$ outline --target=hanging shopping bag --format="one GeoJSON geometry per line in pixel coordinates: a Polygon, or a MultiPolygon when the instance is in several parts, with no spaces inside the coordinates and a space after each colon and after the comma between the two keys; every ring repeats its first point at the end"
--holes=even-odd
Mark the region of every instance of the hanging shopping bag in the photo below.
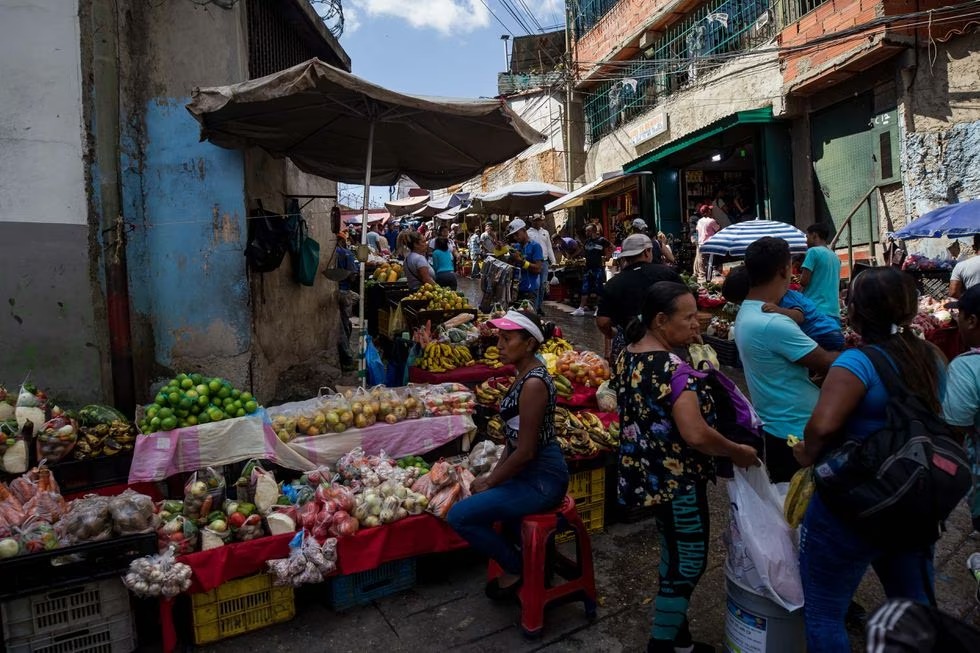
{"type": "Polygon", "coordinates": [[[294,256],[294,275],[297,282],[306,286],[313,286],[316,274],[319,268],[320,244],[308,236],[308,226],[305,220],[299,219],[298,249],[294,256]]]}
{"type": "Polygon", "coordinates": [[[370,336],[365,335],[365,361],[368,386],[372,386],[384,384],[386,379],[385,366],[383,361],[370,336]]]}
{"type": "Polygon", "coordinates": [[[775,486],[769,481],[766,469],[762,466],[746,469],[735,467],[733,480],[727,484],[732,512],[728,537],[728,555],[726,561],[726,573],[729,579],[744,589],[773,601],[790,611],[800,608],[804,602],[794,535],[783,515],[783,499],[775,486]]]}

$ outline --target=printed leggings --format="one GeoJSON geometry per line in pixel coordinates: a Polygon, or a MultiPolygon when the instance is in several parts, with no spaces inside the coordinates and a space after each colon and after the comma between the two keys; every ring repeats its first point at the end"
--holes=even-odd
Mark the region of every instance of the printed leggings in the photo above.
{"type": "Polygon", "coordinates": [[[677,646],[690,646],[691,636],[688,626],[687,612],[691,596],[706,568],[709,546],[709,514],[706,482],[701,482],[689,491],[676,494],[670,503],[659,506],[655,516],[660,538],[661,557],[659,569],[659,591],[654,603],[653,624],[651,634],[652,639],[673,643],[677,646]]]}

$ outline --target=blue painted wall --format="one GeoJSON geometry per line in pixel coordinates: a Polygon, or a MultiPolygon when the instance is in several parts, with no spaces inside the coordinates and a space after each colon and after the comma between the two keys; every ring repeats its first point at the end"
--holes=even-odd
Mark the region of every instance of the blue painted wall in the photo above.
{"type": "Polygon", "coordinates": [[[199,126],[184,108],[189,98],[153,98],[143,109],[143,114],[124,120],[122,144],[124,212],[135,225],[128,246],[131,303],[138,334],[150,327],[155,363],[168,369],[213,357],[226,358],[247,352],[250,347],[250,318],[246,269],[243,251],[246,240],[243,153],[199,142],[199,126]]]}

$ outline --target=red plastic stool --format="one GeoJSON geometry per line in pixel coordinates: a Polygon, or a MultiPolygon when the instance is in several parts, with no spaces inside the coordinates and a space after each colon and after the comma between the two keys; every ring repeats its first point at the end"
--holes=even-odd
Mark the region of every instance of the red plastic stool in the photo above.
{"type": "MultiPolygon", "coordinates": [[[[521,526],[523,561],[523,582],[517,594],[521,604],[521,626],[526,637],[538,637],[543,629],[545,608],[550,604],[583,600],[586,614],[590,620],[596,617],[596,591],[590,538],[583,523],[576,510],[574,499],[567,495],[558,509],[551,512],[528,515],[523,518],[521,526]],[[556,549],[553,534],[569,529],[575,533],[576,560],[570,559],[556,549]],[[552,584],[556,575],[565,581],[560,584],[552,584]]],[[[505,571],[492,559],[488,568],[488,582],[498,578],[505,571]]]]}

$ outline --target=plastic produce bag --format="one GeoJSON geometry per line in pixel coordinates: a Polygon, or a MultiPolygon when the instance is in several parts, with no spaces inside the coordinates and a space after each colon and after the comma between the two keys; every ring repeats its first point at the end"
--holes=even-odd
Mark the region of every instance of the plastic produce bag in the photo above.
{"type": "Polygon", "coordinates": [[[222,505],[225,497],[225,480],[214,468],[209,467],[191,474],[184,486],[184,492],[183,515],[200,525],[211,511],[222,505]]]}
{"type": "Polygon", "coordinates": [[[382,359],[370,336],[365,336],[365,357],[367,377],[369,385],[375,385],[384,383],[385,379],[385,367],[382,359]]]}
{"type": "Polygon", "coordinates": [[[23,429],[28,420],[36,428],[47,420],[47,396],[26,380],[21,386],[18,394],[15,411],[18,428],[23,429]]]}
{"type": "Polygon", "coordinates": [[[176,561],[174,552],[170,549],[159,554],[137,559],[131,562],[128,573],[123,577],[123,582],[126,587],[140,597],[156,597],[160,596],[171,598],[187,590],[191,586],[192,569],[187,565],[176,561]]]}
{"type": "Polygon", "coordinates": [[[52,525],[46,522],[32,518],[27,520],[18,530],[17,538],[24,553],[36,553],[56,549],[59,545],[59,539],[52,525]]]}
{"type": "Polygon", "coordinates": [[[50,462],[58,462],[67,456],[75,446],[78,435],[77,424],[65,415],[61,415],[45,422],[35,434],[38,459],[44,459],[50,462]]]}
{"type": "Polygon", "coordinates": [[[490,472],[499,460],[503,449],[502,445],[499,446],[488,440],[484,440],[476,444],[468,456],[468,464],[474,475],[478,476],[490,472]]]}
{"type": "Polygon", "coordinates": [[[192,521],[179,514],[174,514],[168,519],[164,521],[157,531],[158,547],[160,551],[172,550],[177,555],[184,555],[196,551],[200,536],[200,532],[196,524],[192,521]]]}
{"type": "Polygon", "coordinates": [[[21,501],[3,483],[0,483],[0,516],[6,524],[12,527],[18,527],[24,522],[26,518],[21,501]]]}
{"type": "Polygon", "coordinates": [[[63,516],[66,508],[64,500],[53,481],[50,470],[42,468],[38,470],[37,491],[31,499],[24,504],[24,513],[53,525],[63,516]]]}
{"type": "Polygon", "coordinates": [[[100,541],[111,539],[113,531],[108,497],[97,495],[88,495],[70,502],[67,512],[57,524],[56,530],[62,542],[69,545],[85,542],[100,541]]]}
{"type": "Polygon", "coordinates": [[[15,421],[6,421],[0,424],[0,470],[10,474],[19,474],[25,472],[28,467],[28,453],[26,439],[33,435],[34,423],[28,420],[23,428],[15,421]]]}
{"type": "Polygon", "coordinates": [[[720,369],[721,366],[718,359],[717,353],[711,345],[694,343],[688,346],[688,350],[691,360],[691,364],[695,369],[699,369],[703,361],[707,362],[716,369],[720,369]]]}
{"type": "Polygon", "coordinates": [[[726,564],[726,573],[729,579],[748,591],[771,600],[790,611],[800,608],[804,603],[794,533],[783,517],[783,499],[775,486],[770,483],[765,468],[761,466],[748,469],[735,468],[733,480],[727,484],[731,505],[731,515],[726,564]]]}
{"type": "Polygon", "coordinates": [[[109,508],[113,523],[113,529],[116,535],[130,535],[151,532],[156,530],[158,520],[152,499],[131,489],[127,489],[122,493],[110,499],[109,508]]]}
{"type": "Polygon", "coordinates": [[[618,409],[617,396],[616,391],[610,388],[610,380],[605,380],[600,385],[596,393],[597,404],[600,410],[604,412],[613,412],[618,409]]]}

